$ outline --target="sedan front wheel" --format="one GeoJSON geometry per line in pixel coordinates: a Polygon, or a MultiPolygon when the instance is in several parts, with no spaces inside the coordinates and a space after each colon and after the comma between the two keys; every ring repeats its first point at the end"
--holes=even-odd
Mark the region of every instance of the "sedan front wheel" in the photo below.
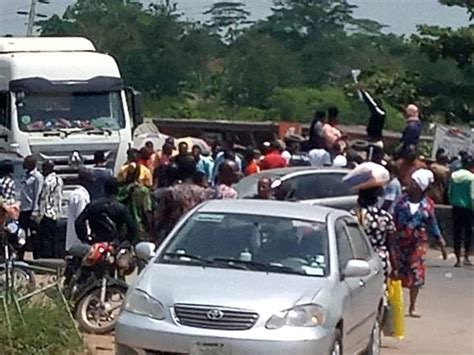
{"type": "Polygon", "coordinates": [[[373,327],[368,347],[365,353],[363,354],[368,355],[379,355],[380,353],[381,341],[381,334],[380,317],[377,316],[373,327]]]}
{"type": "Polygon", "coordinates": [[[331,355],[342,355],[343,353],[342,342],[342,338],[341,331],[338,329],[336,329],[335,333],[335,337],[331,352],[331,355]]]}

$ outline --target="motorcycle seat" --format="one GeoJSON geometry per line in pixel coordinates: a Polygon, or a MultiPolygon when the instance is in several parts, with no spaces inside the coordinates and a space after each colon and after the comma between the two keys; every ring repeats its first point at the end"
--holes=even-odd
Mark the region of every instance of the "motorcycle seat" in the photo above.
{"type": "Polygon", "coordinates": [[[66,261],[63,259],[52,259],[47,258],[43,259],[29,260],[28,263],[29,265],[34,266],[52,269],[57,270],[61,270],[65,269],[66,265],[66,261]]]}

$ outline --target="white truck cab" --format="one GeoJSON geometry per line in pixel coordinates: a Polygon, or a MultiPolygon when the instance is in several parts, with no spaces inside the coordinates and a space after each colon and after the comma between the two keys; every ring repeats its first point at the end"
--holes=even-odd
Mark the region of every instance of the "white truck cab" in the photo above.
{"type": "Polygon", "coordinates": [[[92,42],[84,38],[50,38],[46,37],[26,38],[5,37],[0,39],[0,151],[14,151],[22,156],[35,155],[40,163],[46,160],[54,160],[58,174],[62,176],[66,184],[74,184],[79,166],[92,165],[94,152],[100,150],[105,152],[108,167],[117,172],[126,159],[126,153],[132,142],[132,126],[141,124],[140,103],[139,93],[125,89],[117,63],[111,56],[97,52],[92,42]],[[134,121],[131,120],[127,105],[127,93],[131,93],[131,103],[134,121]]]}

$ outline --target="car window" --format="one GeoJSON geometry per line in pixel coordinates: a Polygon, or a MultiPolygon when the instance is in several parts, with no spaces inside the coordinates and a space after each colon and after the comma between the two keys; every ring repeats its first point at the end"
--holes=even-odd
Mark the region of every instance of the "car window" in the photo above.
{"type": "Polygon", "coordinates": [[[343,220],[338,220],[336,223],[336,234],[337,246],[339,265],[339,271],[342,272],[346,265],[349,260],[354,259],[353,251],[350,243],[348,235],[345,228],[346,224],[343,220]]]}
{"type": "Polygon", "coordinates": [[[280,176],[275,174],[271,170],[267,173],[257,174],[253,174],[246,177],[242,179],[236,184],[234,186],[238,194],[238,197],[242,199],[251,198],[257,194],[257,190],[258,180],[263,176],[269,177],[273,181],[275,180],[280,176]]]}
{"type": "Polygon", "coordinates": [[[294,198],[298,200],[305,200],[312,199],[336,197],[352,195],[353,194],[342,181],[342,180],[346,173],[320,173],[301,175],[293,178],[295,187],[294,198]]]}
{"type": "Polygon", "coordinates": [[[353,249],[355,259],[365,260],[369,260],[371,256],[370,246],[367,241],[366,237],[363,233],[358,225],[353,223],[346,224],[346,230],[349,236],[353,249]]]}
{"type": "MultiPolygon", "coordinates": [[[[290,269],[302,274],[312,276],[326,276],[328,261],[327,229],[325,224],[286,218],[255,215],[238,214],[197,213],[186,220],[183,226],[165,248],[161,257],[157,262],[185,262],[187,257],[175,259],[174,254],[185,254],[194,256],[190,261],[195,261],[197,257],[206,261],[217,259],[224,259],[237,262],[250,262],[266,266],[273,271],[280,269],[280,273],[290,269]],[[166,257],[171,253],[171,258],[166,257]]],[[[220,267],[222,264],[212,266],[220,267]]]]}

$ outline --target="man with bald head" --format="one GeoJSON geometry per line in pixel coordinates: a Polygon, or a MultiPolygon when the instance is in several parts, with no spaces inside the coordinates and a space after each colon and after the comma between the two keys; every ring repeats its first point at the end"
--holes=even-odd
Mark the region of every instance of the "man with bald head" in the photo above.
{"type": "Polygon", "coordinates": [[[273,199],[273,194],[271,186],[272,182],[270,178],[265,176],[262,176],[258,181],[257,190],[257,194],[253,196],[253,199],[256,199],[269,200],[273,199]]]}
{"type": "Polygon", "coordinates": [[[406,126],[402,134],[401,142],[402,144],[401,151],[401,155],[411,146],[417,147],[418,145],[421,133],[421,122],[419,118],[419,111],[417,105],[411,104],[407,106],[405,112],[406,122],[406,126]]]}
{"type": "Polygon", "coordinates": [[[239,179],[239,169],[238,165],[235,161],[231,160],[224,160],[218,168],[217,183],[216,188],[216,192],[214,197],[217,199],[233,199],[237,198],[237,191],[233,188],[233,184],[237,183],[239,179]]]}

